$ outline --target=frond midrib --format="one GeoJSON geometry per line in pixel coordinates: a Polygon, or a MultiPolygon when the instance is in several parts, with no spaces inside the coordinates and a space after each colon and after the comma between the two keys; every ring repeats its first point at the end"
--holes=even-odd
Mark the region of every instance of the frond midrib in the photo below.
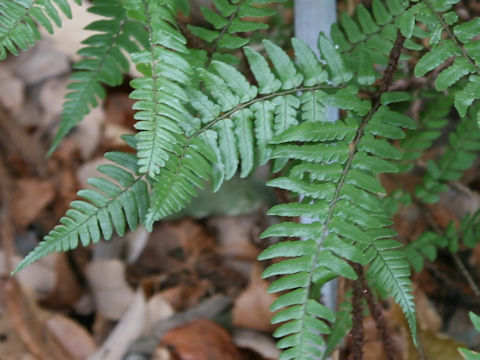
{"type": "Polygon", "coordinates": [[[281,91],[274,92],[270,94],[259,96],[245,103],[241,103],[232,109],[219,116],[213,120],[203,125],[196,131],[191,135],[186,138],[191,139],[196,137],[212,127],[219,122],[232,117],[235,113],[244,109],[248,108],[256,103],[262,102],[276,97],[283,96],[300,92],[310,92],[323,89],[341,89],[345,87],[345,85],[338,86],[332,85],[317,85],[310,87],[298,87],[293,89],[281,91]]]}
{"type": "MultiPolygon", "coordinates": [[[[327,216],[322,225],[322,233],[319,240],[317,242],[317,250],[313,258],[312,263],[315,268],[321,249],[321,245],[325,240],[329,232],[328,228],[334,213],[335,207],[337,203],[347,175],[351,167],[352,162],[357,152],[358,145],[363,135],[364,130],[371,118],[378,108],[378,106],[371,110],[357,130],[357,134],[352,143],[351,150],[344,169],[335,189],[334,195],[329,205],[327,216]]],[[[308,282],[306,287],[304,287],[306,295],[301,307],[300,333],[304,333],[304,325],[306,313],[307,300],[313,283],[313,271],[308,271],[308,282]]],[[[302,348],[305,343],[304,337],[302,337],[302,341],[299,348],[299,353],[302,354],[302,348]]]]}
{"type": "MultiPolygon", "coordinates": [[[[152,16],[149,10],[149,4],[144,0],[143,4],[145,8],[146,18],[146,24],[147,30],[149,34],[150,52],[152,59],[152,70],[153,91],[154,95],[153,102],[155,104],[155,108],[154,129],[156,135],[159,128],[159,122],[157,118],[156,109],[157,105],[159,105],[158,97],[157,84],[160,76],[157,73],[157,65],[158,63],[155,57],[155,49],[157,45],[154,44],[153,37],[152,20],[151,22],[152,16]]],[[[145,173],[149,174],[153,172],[151,168],[157,165],[154,162],[154,153],[158,136],[155,135],[152,142],[151,151],[148,161],[148,165],[146,169],[145,173]]]]}

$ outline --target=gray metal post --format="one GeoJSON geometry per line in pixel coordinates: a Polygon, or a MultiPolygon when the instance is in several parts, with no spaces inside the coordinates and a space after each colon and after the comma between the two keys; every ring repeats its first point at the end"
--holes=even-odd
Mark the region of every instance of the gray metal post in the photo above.
{"type": "MultiPolygon", "coordinates": [[[[317,41],[319,32],[323,32],[329,37],[331,25],[336,21],[336,0],[295,0],[295,7],[294,11],[295,21],[295,31],[296,37],[302,40],[318,53],[317,41]]],[[[332,310],[336,310],[336,282],[330,282],[324,286],[322,290],[323,298],[326,306],[332,310]]],[[[327,117],[329,121],[334,122],[339,118],[338,109],[327,107],[327,117]]],[[[301,221],[307,223],[311,221],[309,218],[302,218],[301,221]]]]}

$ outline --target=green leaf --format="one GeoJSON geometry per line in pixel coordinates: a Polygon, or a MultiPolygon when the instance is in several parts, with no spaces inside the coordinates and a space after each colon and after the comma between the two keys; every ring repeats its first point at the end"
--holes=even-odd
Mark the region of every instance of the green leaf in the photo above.
{"type": "Polygon", "coordinates": [[[353,77],[353,73],[350,71],[348,71],[340,54],[335,48],[333,44],[325,35],[321,34],[318,41],[318,46],[322,57],[325,61],[330,71],[331,77],[331,81],[336,84],[345,83],[353,77]]]}
{"type": "Polygon", "coordinates": [[[250,65],[250,68],[258,84],[260,94],[269,94],[274,92],[278,90],[282,85],[281,80],[276,79],[264,57],[250,47],[245,47],[244,52],[247,58],[250,65]]]}
{"type": "Polygon", "coordinates": [[[466,86],[462,90],[457,92],[455,96],[455,106],[460,115],[460,116],[464,117],[466,114],[468,109],[473,102],[479,97],[480,91],[480,76],[470,76],[469,81],[466,86]]]}
{"type": "Polygon", "coordinates": [[[265,39],[263,42],[266,51],[269,57],[273,64],[277,74],[282,83],[282,89],[288,90],[297,87],[301,84],[303,80],[303,76],[298,73],[293,63],[287,54],[279,47],[270,41],[265,39]]]}
{"type": "Polygon", "coordinates": [[[436,68],[443,63],[452,56],[459,55],[459,51],[452,41],[446,40],[435,46],[418,61],[415,70],[415,76],[420,77],[431,71],[436,68]]]}

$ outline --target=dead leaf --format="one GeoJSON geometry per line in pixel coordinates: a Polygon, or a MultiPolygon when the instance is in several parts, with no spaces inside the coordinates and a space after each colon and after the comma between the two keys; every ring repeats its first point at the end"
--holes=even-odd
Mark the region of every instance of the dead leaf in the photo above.
{"type": "Polygon", "coordinates": [[[163,298],[161,294],[156,294],[149,299],[148,298],[147,306],[147,310],[146,323],[144,331],[145,333],[149,333],[152,328],[159,322],[163,320],[167,319],[172,316],[175,312],[172,306],[163,298]]]}
{"type": "Polygon", "coordinates": [[[176,328],[166,333],[162,341],[162,345],[168,346],[172,348],[172,352],[176,354],[180,360],[240,360],[239,354],[232,341],[231,337],[223,328],[209,320],[200,319],[176,328]]]}
{"type": "Polygon", "coordinates": [[[50,180],[42,181],[30,178],[23,178],[16,181],[16,186],[13,193],[12,210],[12,216],[16,225],[23,227],[28,225],[33,222],[40,212],[44,210],[47,205],[54,199],[55,193],[55,189],[54,185],[50,180]]]}
{"type": "Polygon", "coordinates": [[[18,57],[12,58],[4,62],[12,72],[16,76],[24,81],[28,85],[33,85],[50,78],[71,72],[71,67],[67,57],[64,52],[58,51],[50,40],[45,39],[36,44],[36,46],[26,51],[21,53],[18,57]]]}
{"type": "Polygon", "coordinates": [[[125,264],[119,260],[94,260],[87,266],[86,275],[94,296],[97,311],[108,319],[115,320],[119,320],[130,305],[134,297],[134,291],[130,288],[125,279],[125,264]]]}
{"type": "Polygon", "coordinates": [[[23,82],[17,78],[13,76],[10,72],[3,67],[0,67],[0,103],[4,105],[7,109],[16,113],[20,110],[24,102],[25,92],[25,87],[23,82]]]}
{"type": "Polygon", "coordinates": [[[233,323],[235,326],[258,330],[261,331],[271,332],[274,330],[274,326],[270,322],[270,320],[273,315],[270,311],[270,306],[276,298],[276,295],[267,293],[269,285],[267,281],[261,278],[261,269],[259,265],[255,265],[252,270],[250,282],[248,286],[240,296],[235,300],[232,314],[233,318],[233,323]]]}
{"type": "Polygon", "coordinates": [[[122,318],[99,349],[86,360],[115,360],[122,359],[128,350],[130,344],[142,334],[146,323],[147,311],[147,303],[142,290],[140,289],[135,294],[127,310],[122,318]]]}
{"type": "Polygon", "coordinates": [[[160,292],[162,298],[174,307],[177,311],[184,310],[196,305],[207,293],[211,288],[211,282],[205,279],[201,279],[203,280],[190,284],[181,284],[177,286],[174,286],[160,292]]]}
{"type": "Polygon", "coordinates": [[[252,234],[257,226],[257,215],[244,215],[246,216],[216,217],[209,220],[208,224],[214,229],[217,241],[219,244],[219,253],[226,256],[244,260],[256,261],[256,259],[260,251],[251,241],[252,234]]]}
{"type": "Polygon", "coordinates": [[[235,329],[233,333],[233,341],[237,347],[250,349],[259,354],[264,358],[270,360],[278,359],[280,352],[276,346],[271,336],[268,336],[260,332],[247,329],[235,329]]]}
{"type": "Polygon", "coordinates": [[[83,360],[96,351],[97,347],[96,343],[88,332],[76,322],[60,314],[55,314],[47,320],[46,327],[56,341],[68,354],[72,360],[83,360]]]}
{"type": "Polygon", "coordinates": [[[440,331],[442,324],[442,320],[440,316],[428,298],[423,290],[416,286],[414,290],[416,310],[418,318],[418,323],[421,328],[425,330],[430,330],[436,332],[440,331]]]}
{"type": "Polygon", "coordinates": [[[56,308],[56,309],[69,308],[73,307],[77,301],[81,298],[83,291],[76,276],[74,274],[67,260],[65,253],[56,253],[56,259],[53,270],[56,276],[55,286],[51,290],[46,297],[41,299],[41,305],[45,306],[51,309],[56,308]]]}

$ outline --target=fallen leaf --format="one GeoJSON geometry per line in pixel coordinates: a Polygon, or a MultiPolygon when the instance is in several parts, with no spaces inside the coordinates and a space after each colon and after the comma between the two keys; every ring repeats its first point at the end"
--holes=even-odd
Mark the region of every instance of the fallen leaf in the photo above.
{"type": "Polygon", "coordinates": [[[159,322],[163,320],[167,319],[172,316],[175,312],[172,306],[163,298],[161,294],[155,294],[148,300],[147,305],[147,310],[146,323],[144,331],[145,333],[149,333],[152,328],[159,322]]]}
{"type": "Polygon", "coordinates": [[[16,181],[16,186],[13,195],[13,199],[11,208],[13,220],[17,226],[23,227],[28,225],[34,221],[35,219],[55,197],[55,189],[54,185],[50,180],[42,181],[35,179],[23,178],[16,181]]]}
{"type": "Polygon", "coordinates": [[[271,336],[268,336],[260,332],[247,329],[235,329],[233,333],[233,341],[237,347],[246,348],[252,350],[256,353],[260,354],[263,358],[271,360],[278,359],[280,352],[271,336]]]}
{"type": "Polygon", "coordinates": [[[99,349],[86,360],[115,360],[122,359],[128,350],[131,343],[141,335],[145,328],[147,313],[147,303],[142,290],[140,289],[135,294],[127,310],[119,322],[99,349]]]}
{"type": "Polygon", "coordinates": [[[130,288],[125,279],[125,264],[118,260],[94,260],[87,266],[86,275],[94,297],[97,311],[108,319],[115,320],[119,320],[128,308],[134,297],[134,291],[130,288]]]}
{"type": "Polygon", "coordinates": [[[172,352],[181,360],[240,360],[239,353],[234,345],[230,336],[223,328],[211,321],[203,319],[200,319],[176,328],[166,333],[162,341],[162,345],[168,346],[172,348],[172,352]]]}
{"type": "Polygon", "coordinates": [[[227,216],[223,217],[215,217],[207,221],[209,225],[214,230],[219,247],[218,251],[220,254],[238,259],[255,261],[260,251],[251,241],[254,232],[257,225],[258,215],[246,215],[244,216],[237,216],[231,217],[227,216]]]}
{"type": "Polygon", "coordinates": [[[25,92],[25,87],[23,82],[17,78],[13,76],[10,72],[3,67],[0,67],[0,103],[4,105],[7,109],[16,113],[20,110],[24,102],[25,92]]]}
{"type": "Polygon", "coordinates": [[[15,76],[23,80],[27,85],[31,85],[39,83],[49,78],[55,77],[70,72],[71,67],[67,57],[64,52],[58,51],[50,40],[44,39],[38,43],[33,47],[22,53],[17,57],[12,58],[4,62],[15,76]]]}
{"type": "Polygon", "coordinates": [[[86,329],[81,326],[76,322],[65,316],[60,314],[55,314],[46,321],[46,328],[57,342],[68,354],[72,360],[81,360],[85,359],[96,351],[97,347],[96,343],[86,329]]]}
{"type": "Polygon", "coordinates": [[[235,301],[232,314],[233,318],[233,325],[239,327],[243,327],[256,330],[270,332],[274,331],[274,326],[269,322],[273,314],[270,310],[270,306],[276,298],[276,295],[267,292],[269,285],[267,281],[261,278],[261,269],[259,265],[255,265],[252,270],[250,282],[247,288],[238,297],[235,301]]]}

